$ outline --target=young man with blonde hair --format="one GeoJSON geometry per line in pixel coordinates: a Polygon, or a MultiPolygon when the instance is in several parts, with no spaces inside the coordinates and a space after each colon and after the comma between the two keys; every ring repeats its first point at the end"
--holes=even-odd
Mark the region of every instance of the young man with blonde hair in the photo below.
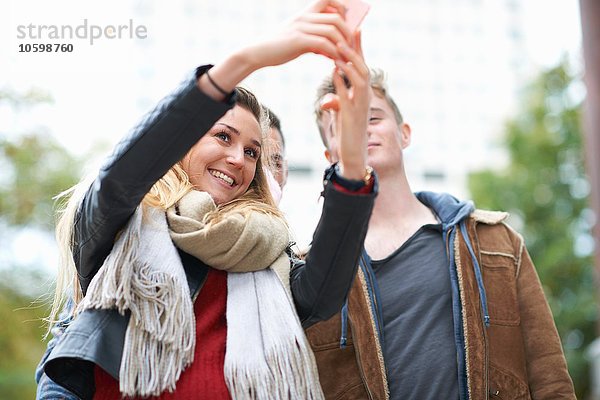
{"type": "MultiPolygon", "coordinates": [[[[371,75],[372,96],[368,129],[368,163],[378,174],[379,190],[370,221],[358,272],[344,308],[333,318],[310,327],[306,330],[316,355],[323,390],[327,398],[360,399],[548,399],[575,399],[574,392],[555,325],[538,277],[521,236],[505,223],[507,213],[478,210],[469,202],[460,201],[448,194],[427,192],[412,193],[405,171],[403,153],[410,144],[412,132],[386,88],[383,72],[372,70],[371,75]]],[[[317,122],[329,161],[335,163],[339,156],[337,127],[339,123],[335,90],[329,79],[319,88],[316,105],[317,122]]]]}

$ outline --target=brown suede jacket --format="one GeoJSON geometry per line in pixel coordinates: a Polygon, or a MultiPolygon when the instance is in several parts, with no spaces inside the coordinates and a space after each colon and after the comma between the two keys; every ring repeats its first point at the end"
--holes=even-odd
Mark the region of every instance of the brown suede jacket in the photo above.
{"type": "MultiPolygon", "coordinates": [[[[489,326],[485,326],[474,263],[463,234],[459,229],[452,243],[458,283],[464,340],[464,364],[466,372],[466,391],[469,399],[575,399],[574,390],[553,318],[537,274],[521,236],[504,223],[507,213],[476,210],[465,219],[464,227],[479,265],[487,299],[489,326]]],[[[364,268],[359,269],[348,298],[348,328],[346,348],[340,348],[341,318],[340,312],[329,320],[311,326],[306,332],[314,350],[322,386],[327,399],[389,399],[387,380],[395,377],[387,376],[372,303],[364,268]]],[[[449,250],[451,235],[446,236],[449,250]]]]}

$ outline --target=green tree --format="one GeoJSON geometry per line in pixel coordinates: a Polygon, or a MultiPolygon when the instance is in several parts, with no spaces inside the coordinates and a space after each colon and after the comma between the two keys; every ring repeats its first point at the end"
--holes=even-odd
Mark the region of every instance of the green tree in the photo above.
{"type": "MultiPolygon", "coordinates": [[[[72,156],[49,135],[41,129],[34,133],[18,134],[0,131],[0,238],[0,355],[0,399],[30,399],[35,397],[34,371],[46,346],[42,339],[45,330],[42,319],[49,312],[47,302],[37,300],[40,291],[49,291],[50,287],[43,288],[43,283],[49,279],[36,266],[24,265],[11,256],[11,240],[22,230],[33,230],[44,232],[50,237],[54,226],[53,196],[74,184],[78,179],[81,163],[79,159],[72,156]]],[[[36,104],[49,101],[49,96],[35,89],[22,95],[0,90],[0,105],[8,105],[14,112],[27,110],[36,104]]]]}
{"type": "Polygon", "coordinates": [[[501,170],[485,170],[469,175],[469,190],[478,207],[509,210],[512,214],[511,221],[524,235],[528,248],[535,263],[556,322],[578,398],[585,398],[590,389],[588,362],[584,352],[596,335],[595,324],[597,317],[593,272],[591,229],[593,215],[588,206],[589,185],[585,174],[581,126],[581,102],[576,98],[582,83],[570,73],[568,64],[565,59],[557,66],[543,72],[523,92],[521,111],[516,117],[507,123],[505,140],[510,157],[509,165],[501,170]]]}
{"type": "Polygon", "coordinates": [[[3,181],[0,185],[0,214],[4,223],[13,226],[33,226],[51,231],[54,223],[53,211],[54,205],[53,196],[72,185],[78,178],[80,162],[72,156],[50,136],[37,134],[28,134],[12,140],[0,138],[0,162],[3,166],[3,181]]]}
{"type": "Polygon", "coordinates": [[[29,268],[14,268],[0,270],[0,319],[2,323],[0,330],[0,351],[2,355],[0,359],[0,399],[35,399],[36,384],[34,378],[34,370],[47,346],[41,339],[45,331],[42,320],[48,313],[47,307],[43,304],[37,303],[28,295],[22,293],[13,286],[14,282],[25,280],[31,285],[41,285],[44,279],[39,272],[33,271],[29,268]]]}

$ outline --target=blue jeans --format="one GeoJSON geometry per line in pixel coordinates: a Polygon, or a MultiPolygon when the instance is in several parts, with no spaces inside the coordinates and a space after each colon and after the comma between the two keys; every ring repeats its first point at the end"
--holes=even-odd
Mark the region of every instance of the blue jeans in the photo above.
{"type": "Polygon", "coordinates": [[[37,387],[36,400],[78,400],[79,397],[53,381],[44,373],[44,366],[49,355],[56,345],[72,319],[73,301],[69,299],[59,316],[59,320],[51,329],[52,339],[48,342],[46,350],[36,369],[35,378],[38,385],[37,387]]]}

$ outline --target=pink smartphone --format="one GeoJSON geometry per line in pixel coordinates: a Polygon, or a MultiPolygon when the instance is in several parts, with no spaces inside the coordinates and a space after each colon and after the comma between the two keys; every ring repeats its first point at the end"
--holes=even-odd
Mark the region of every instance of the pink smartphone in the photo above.
{"type": "Polygon", "coordinates": [[[343,3],[347,9],[345,17],[346,22],[351,31],[355,32],[370,9],[370,5],[362,0],[344,0],[343,3]]]}

